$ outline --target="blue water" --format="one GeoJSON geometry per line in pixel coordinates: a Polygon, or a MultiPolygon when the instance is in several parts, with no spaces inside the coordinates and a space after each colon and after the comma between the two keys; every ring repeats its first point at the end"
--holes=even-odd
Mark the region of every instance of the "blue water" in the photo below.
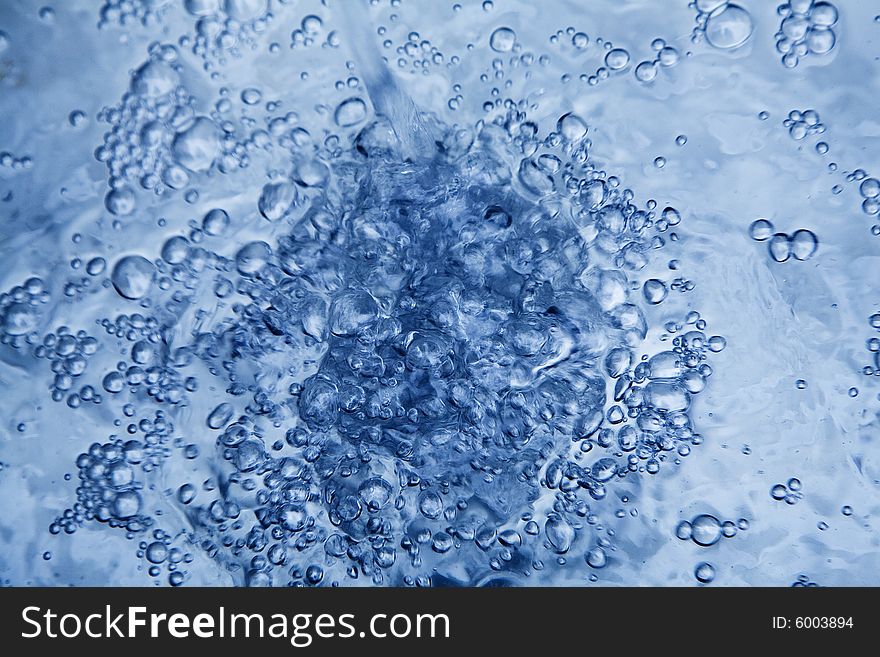
{"type": "Polygon", "coordinates": [[[115,0],[46,4],[21,0],[0,5],[0,579],[11,585],[164,585],[339,586],[521,585],[783,586],[880,584],[880,456],[878,438],[880,185],[878,181],[880,8],[854,0],[631,2],[418,2],[414,0],[115,0]]]}

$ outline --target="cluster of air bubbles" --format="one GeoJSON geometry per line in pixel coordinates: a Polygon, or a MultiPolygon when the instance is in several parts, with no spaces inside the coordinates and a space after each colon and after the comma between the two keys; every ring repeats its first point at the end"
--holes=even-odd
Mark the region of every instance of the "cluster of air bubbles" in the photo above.
{"type": "Polygon", "coordinates": [[[149,388],[149,395],[160,401],[179,402],[184,393],[179,384],[179,379],[173,375],[173,371],[160,366],[160,350],[158,345],[148,340],[141,340],[134,343],[130,351],[131,364],[121,360],[116,369],[105,374],[102,380],[102,387],[108,394],[115,395],[123,391],[127,386],[134,393],[142,386],[149,388]]]}
{"type": "Polygon", "coordinates": [[[792,258],[799,261],[805,261],[810,259],[818,249],[818,239],[814,233],[807,229],[799,229],[790,235],[782,232],[775,232],[775,228],[772,222],[766,219],[757,219],[750,224],[748,231],[749,235],[754,241],[767,242],[768,252],[772,260],[779,263],[785,262],[792,258]]]}
{"type": "MultiPolygon", "coordinates": [[[[232,485],[256,493],[257,526],[245,525],[239,504],[214,492],[201,504],[191,483],[179,487],[177,500],[194,514],[207,554],[220,555],[236,544],[255,554],[243,578],[252,585],[272,582],[281,566],[291,581],[314,586],[331,566],[334,578],[366,575],[375,582],[423,583],[422,565],[437,568],[442,554],[476,549],[496,572],[513,568],[520,556],[546,554],[561,566],[576,548],[592,571],[607,567],[611,541],[583,536],[594,523],[589,505],[603,500],[615,480],[640,473],[656,474],[665,462],[678,463],[703,441],[687,416],[692,397],[703,390],[712,371],[706,355],[724,349],[725,338],[705,335],[706,322],[693,312],[684,326],[671,326],[673,348],[637,361],[634,350],[648,327],[625,273],[646,267],[648,249],[663,247],[661,235],[682,221],[677,209],[637,208],[617,179],[589,167],[587,122],[572,112],[559,117],[555,132],[542,141],[517,112],[485,125],[479,140],[451,130],[441,146],[448,162],[439,169],[413,164],[404,180],[398,179],[394,135],[380,119],[360,129],[347,164],[372,170],[343,202],[352,207],[352,222],[339,237],[359,264],[347,265],[319,235],[323,225],[339,229],[331,208],[315,208],[275,245],[257,240],[241,245],[234,259],[238,287],[253,303],[234,307],[235,317],[170,353],[157,319],[134,313],[101,322],[108,333],[130,342],[129,357],[102,378],[103,394],[146,393],[156,401],[179,401],[198,386],[176,371],[199,359],[227,381],[228,400],[212,404],[203,423],[216,435],[219,454],[232,470],[232,485]],[[295,363],[272,387],[245,388],[237,373],[243,354],[257,365],[270,354],[289,352],[318,363],[301,374],[295,363]],[[566,238],[571,219],[547,212],[534,200],[554,197],[568,188],[578,233],[566,238]],[[551,513],[516,513],[539,489],[558,499],[551,513]],[[447,467],[462,461],[481,475],[463,486],[445,479],[447,467]],[[530,277],[549,268],[559,272],[551,283],[532,288],[530,277]],[[446,263],[436,276],[408,276],[426,262],[446,263]],[[521,291],[495,277],[495,262],[503,263],[521,291]],[[467,194],[443,182],[461,177],[474,181],[467,194]],[[422,222],[424,197],[432,198],[434,222],[422,222]],[[388,216],[385,198],[394,189],[397,210],[388,216]],[[583,267],[588,249],[603,266],[583,267]],[[308,554],[316,547],[322,556],[292,559],[290,552],[308,554]],[[235,397],[248,393],[253,401],[239,405],[235,397]],[[584,365],[593,361],[601,363],[601,372],[584,365]],[[510,189],[511,173],[522,191],[510,189]],[[339,466],[342,477],[326,479],[339,466]]],[[[157,262],[136,254],[123,255],[113,265],[109,281],[123,299],[140,302],[153,298],[162,268],[184,265],[195,248],[184,237],[169,237],[157,262]]],[[[321,183],[329,173],[304,165],[297,168],[296,184],[283,179],[265,184],[256,206],[270,222],[288,215],[302,190],[321,183]]],[[[129,435],[144,432],[144,453],[161,462],[175,446],[194,459],[200,450],[144,426],[129,424],[129,435]]],[[[336,124],[354,127],[367,119],[361,99],[349,99],[336,108],[336,124]]],[[[210,211],[200,226],[207,235],[224,232],[229,215],[220,209],[210,211]]],[[[644,303],[662,302],[667,284],[651,278],[641,288],[644,303]]],[[[104,491],[86,494],[81,506],[112,497],[104,491]]],[[[125,512],[134,509],[137,490],[124,490],[125,512]]]]}
{"type": "Polygon", "coordinates": [[[164,571],[168,573],[167,578],[168,583],[173,586],[180,586],[186,579],[186,572],[181,568],[185,564],[191,563],[194,558],[193,554],[184,550],[173,544],[173,537],[161,529],[154,529],[149,537],[139,542],[137,556],[145,560],[148,573],[151,577],[158,578],[164,571]]]}
{"type": "MultiPolygon", "coordinates": [[[[76,461],[78,472],[77,502],[54,520],[49,527],[50,534],[73,533],[87,521],[96,521],[125,531],[128,537],[145,536],[155,522],[144,507],[144,483],[136,477],[138,469],[148,473],[159,466],[168,455],[167,441],[173,429],[161,411],[152,418],[143,418],[137,428],[130,424],[129,433],[143,432],[143,438],[123,440],[112,436],[109,442],[92,444],[87,452],[80,454],[76,461]]],[[[153,529],[148,538],[140,541],[137,557],[147,559],[149,576],[158,577],[164,568],[168,574],[167,581],[173,586],[178,586],[184,582],[186,575],[182,565],[193,561],[193,555],[173,545],[171,536],[159,529],[153,529]]]]}
{"type": "MultiPolygon", "coordinates": [[[[378,35],[383,38],[383,47],[389,51],[388,57],[389,61],[394,61],[399,69],[406,70],[411,73],[420,73],[427,76],[433,69],[439,67],[449,67],[453,65],[453,61],[458,62],[460,57],[454,56],[447,58],[441,50],[428,39],[421,36],[419,32],[414,31],[408,32],[402,42],[396,45],[389,35],[386,27],[382,26],[378,28],[378,35]]],[[[500,43],[496,41],[496,46],[500,43]]]]}
{"type": "Polygon", "coordinates": [[[113,319],[103,318],[99,323],[108,335],[117,337],[131,342],[146,339],[154,343],[160,341],[161,333],[159,322],[155,317],[143,315],[139,313],[134,313],[130,315],[122,314],[113,319]]]}
{"type": "MultiPolygon", "coordinates": [[[[242,51],[255,50],[258,46],[258,37],[268,31],[275,16],[270,10],[269,0],[186,0],[184,4],[187,11],[195,20],[192,32],[179,40],[181,46],[189,49],[203,60],[205,70],[214,71],[218,65],[226,64],[229,58],[240,58],[242,51]]],[[[279,50],[281,46],[275,45],[275,51],[279,50]]]]}
{"type": "Polygon", "coordinates": [[[114,369],[106,373],[101,380],[101,386],[106,393],[117,395],[127,389],[133,394],[143,391],[157,403],[179,404],[185,400],[188,393],[196,392],[199,383],[195,377],[183,377],[178,370],[188,365],[191,359],[191,351],[183,346],[169,352],[162,342],[161,331],[157,330],[157,321],[153,318],[146,318],[139,314],[130,316],[120,315],[114,323],[104,319],[103,324],[108,334],[133,343],[128,350],[129,361],[120,360],[114,369]]]}
{"type": "Polygon", "coordinates": [[[696,285],[693,281],[683,277],[677,277],[671,281],[668,288],[672,291],[680,293],[684,293],[692,291],[696,285]]]}
{"type": "Polygon", "coordinates": [[[93,443],[87,452],[80,454],[76,459],[79,481],[77,489],[77,502],[54,520],[49,529],[52,534],[63,532],[71,534],[86,521],[95,520],[113,527],[124,528],[131,536],[146,531],[154,522],[151,516],[144,512],[142,495],[143,483],[137,479],[135,470],[148,456],[145,446],[139,441],[117,439],[103,444],[93,443]]]}
{"type": "MultiPolygon", "coordinates": [[[[593,40],[600,49],[601,64],[592,74],[581,73],[578,78],[592,87],[602,81],[608,80],[611,76],[625,72],[631,68],[631,55],[625,48],[617,47],[611,42],[598,37],[593,40]]],[[[559,43],[565,35],[569,36],[576,53],[588,48],[590,42],[588,35],[582,32],[577,32],[570,26],[566,32],[559,31],[550,37],[551,43],[559,43]]],[[[566,73],[563,77],[563,82],[567,81],[572,77],[566,73]]]]}
{"type": "Polygon", "coordinates": [[[36,358],[49,360],[54,377],[50,387],[52,399],[56,401],[66,400],[67,405],[72,408],[77,408],[82,402],[101,403],[101,394],[88,384],[80,385],[89,360],[98,350],[99,342],[95,337],[88,335],[83,329],[73,334],[68,327],[60,327],[57,331],[46,334],[41,343],[34,347],[33,353],[36,358]]]}
{"type": "MultiPolygon", "coordinates": [[[[659,38],[652,40],[651,47],[656,53],[653,59],[643,61],[633,67],[631,54],[627,49],[615,46],[609,41],[597,38],[596,43],[603,48],[602,65],[591,75],[581,74],[580,79],[591,85],[595,85],[613,75],[631,70],[639,81],[647,83],[653,81],[661,68],[667,68],[675,66],[680,60],[679,52],[675,47],[668,45],[664,39],[659,38]]],[[[590,40],[584,32],[575,32],[570,27],[572,43],[576,50],[581,50],[587,47],[590,40]]]]}
{"type": "Polygon", "coordinates": [[[779,501],[784,501],[790,505],[794,505],[803,498],[802,488],[802,484],[800,480],[796,478],[790,478],[785,484],[779,483],[772,486],[770,493],[772,499],[779,501]]]}
{"type": "Polygon", "coordinates": [[[20,285],[16,285],[7,291],[0,294],[0,343],[18,347],[26,341],[35,337],[42,318],[42,307],[50,301],[50,296],[43,280],[33,276],[20,285]]]}
{"type": "Polygon", "coordinates": [[[821,134],[826,131],[826,127],[821,121],[818,112],[812,109],[809,109],[801,111],[795,110],[790,111],[783,123],[784,127],[788,128],[789,134],[792,139],[799,141],[810,135],[821,134]]]}
{"type": "Polygon", "coordinates": [[[28,155],[17,157],[8,151],[4,151],[0,153],[0,173],[7,171],[14,173],[31,169],[33,166],[33,158],[28,155]]]}
{"type": "Polygon", "coordinates": [[[791,587],[796,588],[804,588],[802,587],[817,588],[821,586],[814,581],[812,581],[809,575],[805,574],[801,574],[797,577],[796,581],[791,584],[791,587]]]}
{"type": "Polygon", "coordinates": [[[188,187],[196,175],[209,172],[217,161],[221,171],[226,172],[247,166],[247,155],[245,146],[236,142],[231,124],[218,125],[214,117],[197,113],[194,97],[183,86],[181,79],[183,68],[178,61],[178,52],[175,46],[154,44],[150,50],[150,59],[134,71],[129,91],[119,105],[102,109],[97,119],[110,125],[102,144],[95,150],[95,158],[107,165],[110,189],[105,197],[105,207],[112,215],[122,217],[131,215],[136,209],[138,187],[159,194],[188,187]]]}
{"type": "Polygon", "coordinates": [[[713,47],[720,49],[733,49],[744,45],[752,35],[754,28],[753,19],[747,10],[740,5],[724,0],[695,0],[691,5],[697,12],[695,19],[695,26],[691,36],[693,43],[698,43],[704,40],[713,47]]]}
{"type": "Polygon", "coordinates": [[[655,79],[662,68],[670,68],[675,66],[679,63],[680,57],[679,51],[675,47],[670,45],[662,38],[652,40],[651,47],[656,53],[655,57],[651,60],[644,60],[637,64],[634,70],[634,74],[637,80],[644,83],[652,82],[655,79]]]}
{"type": "Polygon", "coordinates": [[[324,22],[320,16],[313,14],[308,14],[300,22],[299,27],[291,32],[291,48],[304,47],[310,47],[316,45],[319,37],[324,36],[324,22]]]}
{"type": "MultiPolygon", "coordinates": [[[[99,12],[98,29],[104,29],[111,27],[129,27],[135,24],[140,24],[146,27],[154,25],[161,21],[164,15],[173,5],[172,0],[105,0],[99,12]]],[[[192,4],[192,0],[188,0],[187,4],[192,4]]]]}
{"type": "Polygon", "coordinates": [[[186,172],[172,171],[171,141],[174,131],[168,125],[192,119],[191,99],[179,91],[180,75],[173,65],[177,57],[176,48],[163,49],[164,55],[150,60],[136,70],[132,80],[131,91],[119,106],[102,110],[98,115],[98,120],[109,123],[111,128],[104,136],[104,142],[95,152],[95,158],[107,164],[111,188],[105,199],[105,205],[112,215],[126,216],[135,210],[135,191],[127,182],[138,182],[146,189],[162,189],[163,179],[176,186],[178,179],[184,186],[188,180],[186,172]]]}
{"type": "Polygon", "coordinates": [[[689,540],[701,547],[708,547],[716,544],[723,538],[733,538],[739,530],[747,530],[750,526],[747,519],[741,518],[736,522],[728,520],[723,522],[711,514],[700,514],[689,521],[685,520],[678,524],[675,531],[676,537],[684,541],[689,540]]]}
{"type": "Polygon", "coordinates": [[[863,200],[861,206],[864,213],[870,216],[877,215],[880,211],[880,180],[872,177],[867,177],[860,181],[859,192],[863,200]]]}
{"type": "MultiPolygon", "coordinates": [[[[263,0],[185,0],[194,29],[172,45],[153,43],[120,102],[96,114],[109,127],[94,156],[107,166],[109,189],[103,202],[118,229],[147,196],[178,191],[194,207],[202,179],[249,166],[256,157],[274,160],[236,224],[254,223],[223,257],[203,246],[227,241],[232,207],[217,207],[189,222],[188,232],[163,236],[158,254],[136,244],[70,262],[84,277],[64,291],[72,303],[83,290],[106,295],[126,313],[99,319],[103,339],[62,327],[42,337],[44,285],[34,278],[0,296],[3,340],[51,362],[51,398],[112,417],[114,431],[77,458],[76,501],[49,526],[52,533],[70,533],[92,520],[125,532],[150,576],[180,586],[196,552],[218,561],[239,584],[315,586],[366,581],[403,586],[475,582],[493,573],[527,578],[577,564],[592,582],[615,566],[614,520],[638,515],[603,506],[623,481],[674,469],[704,440],[692,421],[691,406],[714,372],[709,360],[727,344],[696,311],[665,325],[663,351],[647,346],[646,308],[694,287],[693,281],[646,276],[651,255],[678,237],[679,209],[635,202],[635,194],[592,159],[589,122],[574,112],[561,114],[548,134],[540,134],[528,104],[493,93],[487,117],[474,126],[442,125],[437,118],[419,114],[431,151],[412,156],[388,118],[372,116],[351,62],[335,89],[345,94],[318,110],[336,133],[313,138],[298,117],[256,85],[219,88],[219,99],[207,108],[188,89],[198,87],[177,50],[193,50],[214,82],[222,77],[216,67],[258,45],[280,5],[263,0]],[[182,533],[158,528],[177,516],[185,520],[182,533]]],[[[415,31],[396,41],[380,27],[390,64],[421,71],[458,63],[415,31]]],[[[492,68],[484,77],[502,81],[512,68],[550,61],[523,50],[512,28],[491,31],[492,68]]],[[[707,39],[716,47],[736,47],[741,17],[735,4],[698,2],[707,39]]],[[[172,2],[106,0],[101,25],[156,21],[172,2]]],[[[336,48],[340,37],[310,13],[292,25],[291,45],[336,48]]],[[[643,82],[679,62],[679,50],[655,38],[653,59],[633,68],[643,82]]],[[[628,51],[596,38],[603,59],[596,80],[634,67],[628,51]]],[[[705,514],[688,522],[691,540],[709,546],[714,529],[705,514]]],[[[561,31],[578,52],[592,43],[585,32],[561,31]]],[[[746,524],[716,521],[719,536],[731,536],[746,524]]],[[[714,568],[699,566],[698,581],[712,581],[714,568]]],[[[81,126],[86,114],[73,112],[69,124],[81,126]]],[[[464,99],[457,84],[450,102],[464,99]]]]}
{"type": "MultiPolygon", "coordinates": [[[[864,367],[863,372],[867,375],[880,375],[880,338],[876,337],[871,337],[866,342],[866,348],[871,355],[872,363],[864,367]]],[[[876,331],[880,333],[880,312],[871,315],[868,320],[869,325],[876,331]]]]}
{"type": "Polygon", "coordinates": [[[775,35],[777,51],[782,55],[782,64],[788,68],[795,68],[802,59],[811,55],[826,55],[835,47],[836,35],[832,28],[838,21],[838,10],[831,2],[808,0],[789,0],[789,2],[779,5],[777,12],[782,18],[778,31],[775,35]]]}

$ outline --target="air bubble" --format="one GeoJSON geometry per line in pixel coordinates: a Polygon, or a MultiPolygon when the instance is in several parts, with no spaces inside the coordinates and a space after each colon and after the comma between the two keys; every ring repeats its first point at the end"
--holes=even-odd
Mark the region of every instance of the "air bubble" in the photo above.
{"type": "Polygon", "coordinates": [[[353,126],[359,124],[366,118],[367,112],[366,104],[359,97],[354,97],[341,102],[337,107],[334,114],[334,118],[337,125],[344,128],[353,126]]]}
{"type": "Polygon", "coordinates": [[[791,241],[788,235],[784,233],[775,233],[770,239],[768,245],[768,251],[773,261],[781,263],[787,261],[791,256],[791,241]]]}
{"type": "Polygon", "coordinates": [[[572,37],[572,44],[576,49],[582,50],[588,47],[589,43],[589,38],[587,34],[582,32],[576,32],[572,37]]]}
{"type": "Polygon", "coordinates": [[[559,118],[557,125],[557,131],[570,142],[579,141],[585,137],[588,129],[586,123],[578,116],[572,113],[568,113],[559,118]]]}
{"type": "Polygon", "coordinates": [[[765,219],[760,219],[753,221],[749,228],[749,234],[751,238],[757,241],[764,241],[768,239],[773,235],[774,227],[770,221],[765,219]]]}
{"type": "Polygon", "coordinates": [[[621,70],[626,67],[630,60],[630,54],[624,49],[618,47],[607,52],[604,60],[606,65],[609,69],[614,71],[621,70]]]}
{"type": "Polygon", "coordinates": [[[743,45],[750,37],[754,28],[752,18],[748,11],[736,4],[724,3],[722,7],[712,12],[707,20],[705,29],[706,39],[712,46],[722,49],[731,49],[743,45]]]}
{"type": "Polygon", "coordinates": [[[151,288],[155,271],[153,263],[140,255],[132,255],[121,258],[115,265],[111,275],[111,281],[118,294],[124,298],[131,300],[137,300],[146,296],[151,288]]]}
{"type": "Polygon", "coordinates": [[[117,216],[127,216],[133,213],[136,203],[134,191],[129,186],[122,186],[107,193],[105,200],[105,206],[110,213],[117,216]]]}
{"type": "Polygon", "coordinates": [[[791,253],[795,259],[803,261],[808,260],[816,251],[818,247],[818,240],[813,232],[802,228],[794,232],[790,239],[791,253]]]}
{"type": "Polygon", "coordinates": [[[658,71],[657,65],[651,61],[643,61],[636,66],[634,75],[639,81],[647,83],[652,81],[656,78],[658,71]]]}
{"type": "Polygon", "coordinates": [[[714,566],[707,562],[701,562],[696,567],[694,571],[694,575],[698,582],[703,583],[710,583],[715,579],[716,571],[714,566]]]}
{"type": "Polygon", "coordinates": [[[516,40],[516,35],[514,31],[507,27],[499,27],[490,35],[490,47],[496,52],[503,53],[510,52],[514,47],[516,40]]]}
{"type": "Polygon", "coordinates": [[[650,279],[643,284],[643,293],[646,300],[649,304],[655,305],[661,303],[666,297],[668,293],[668,290],[665,283],[657,279],[650,279]]]}

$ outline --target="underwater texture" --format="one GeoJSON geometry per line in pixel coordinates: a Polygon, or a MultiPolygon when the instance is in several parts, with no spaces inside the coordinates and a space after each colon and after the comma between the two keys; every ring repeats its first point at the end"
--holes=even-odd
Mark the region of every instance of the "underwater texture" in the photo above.
{"type": "Polygon", "coordinates": [[[880,281],[880,116],[880,4],[860,1],[586,0],[72,0],[0,1],[0,579],[4,585],[249,586],[880,586],[880,281]]]}

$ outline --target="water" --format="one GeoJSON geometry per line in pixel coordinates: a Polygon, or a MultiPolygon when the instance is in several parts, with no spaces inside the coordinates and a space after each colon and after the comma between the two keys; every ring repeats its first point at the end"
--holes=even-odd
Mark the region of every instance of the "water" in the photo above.
{"type": "Polygon", "coordinates": [[[518,1],[442,3],[247,0],[6,3],[0,10],[0,248],[0,384],[3,396],[0,436],[0,578],[16,585],[581,585],[877,585],[877,426],[880,331],[875,266],[880,190],[873,106],[878,23],[866,3],[793,1],[778,7],[746,0],[578,5],[560,0],[546,10],[518,1]]]}

